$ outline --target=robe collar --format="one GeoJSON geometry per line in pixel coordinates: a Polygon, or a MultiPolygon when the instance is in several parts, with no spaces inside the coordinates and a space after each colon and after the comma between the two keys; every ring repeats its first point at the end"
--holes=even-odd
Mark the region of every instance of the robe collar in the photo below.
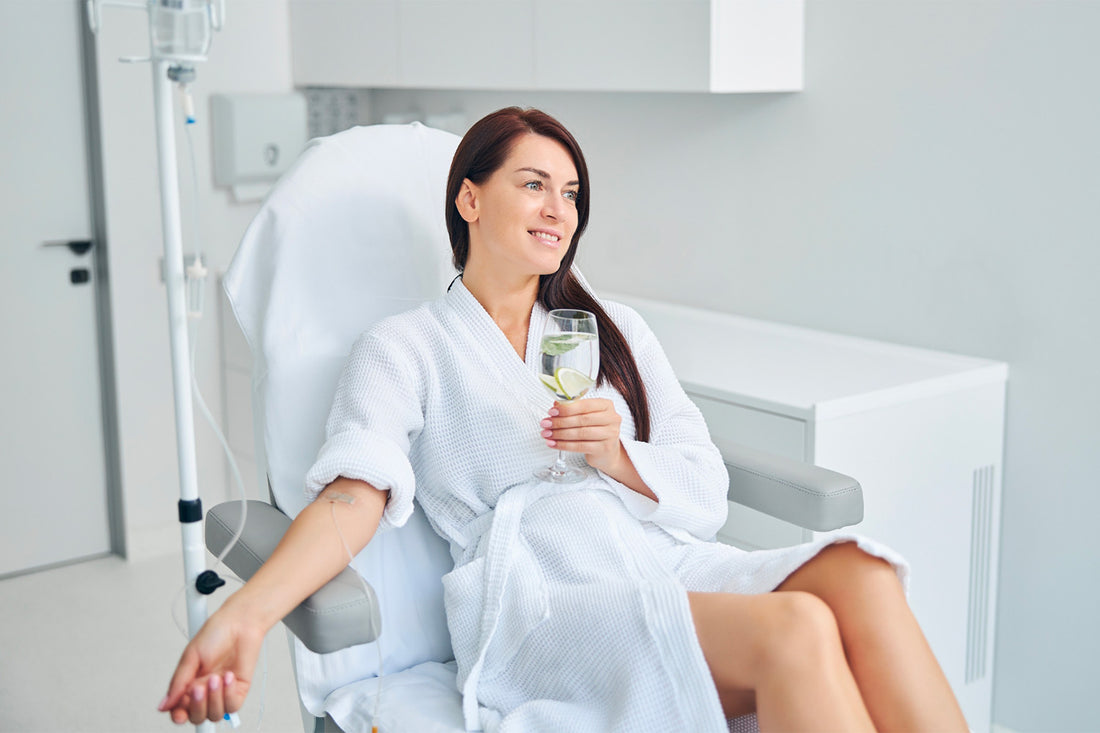
{"type": "Polygon", "coordinates": [[[547,314],[546,309],[536,300],[531,311],[527,337],[525,358],[521,360],[507,337],[481,304],[465,286],[460,276],[453,283],[443,299],[453,310],[460,326],[468,332],[471,343],[477,345],[479,360],[498,378],[498,382],[537,413],[538,419],[542,419],[553,401],[553,397],[539,380],[534,367],[539,357],[539,346],[547,314]]]}

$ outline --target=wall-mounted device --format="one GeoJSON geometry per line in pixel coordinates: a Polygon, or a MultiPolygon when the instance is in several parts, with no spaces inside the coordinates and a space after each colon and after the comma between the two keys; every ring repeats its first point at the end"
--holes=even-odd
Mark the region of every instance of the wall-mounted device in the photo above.
{"type": "Polygon", "coordinates": [[[230,187],[237,201],[253,201],[261,199],[304,148],[308,138],[306,98],[298,93],[279,94],[212,94],[210,107],[213,139],[214,176],[216,185],[230,187]]]}

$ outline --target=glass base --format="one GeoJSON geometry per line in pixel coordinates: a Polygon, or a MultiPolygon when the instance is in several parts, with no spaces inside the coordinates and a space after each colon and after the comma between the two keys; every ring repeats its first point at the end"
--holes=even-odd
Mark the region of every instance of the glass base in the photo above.
{"type": "Polygon", "coordinates": [[[534,472],[534,476],[543,481],[554,483],[576,483],[586,479],[587,473],[579,468],[565,466],[560,469],[556,466],[551,466],[534,472]]]}

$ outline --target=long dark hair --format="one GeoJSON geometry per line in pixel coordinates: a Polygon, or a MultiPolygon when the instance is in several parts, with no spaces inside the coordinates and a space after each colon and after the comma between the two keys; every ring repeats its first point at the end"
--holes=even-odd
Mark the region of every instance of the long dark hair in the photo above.
{"type": "Polygon", "coordinates": [[[631,350],[623,334],[594,297],[582,286],[571,270],[579,240],[587,225],[590,205],[589,175],[584,157],[576,140],[560,122],[540,110],[509,107],[490,114],[473,125],[457,147],[449,173],[446,196],[446,220],[456,270],[463,271],[469,254],[469,228],[458,210],[456,200],[465,179],[480,185],[502,166],[517,139],[524,134],[536,134],[556,141],[569,151],[578,174],[579,192],[576,202],[578,221],[572,240],[558,270],[554,274],[540,276],[537,300],[548,310],[567,308],[586,310],[595,314],[599,324],[600,371],[597,384],[608,382],[624,396],[634,421],[636,438],[641,441],[649,441],[650,418],[646,391],[631,350]]]}

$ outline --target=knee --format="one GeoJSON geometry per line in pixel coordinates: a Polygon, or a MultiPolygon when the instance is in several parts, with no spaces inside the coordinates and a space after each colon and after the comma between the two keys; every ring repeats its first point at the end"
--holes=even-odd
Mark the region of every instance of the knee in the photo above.
{"type": "Polygon", "coordinates": [[[830,561],[836,563],[846,577],[857,576],[861,578],[880,578],[900,584],[893,566],[889,561],[865,551],[854,541],[847,541],[828,546],[821,551],[821,555],[828,557],[830,561]]]}
{"type": "Polygon", "coordinates": [[[759,649],[762,668],[771,674],[788,675],[797,677],[800,672],[815,673],[828,668],[844,655],[836,618],[829,606],[817,596],[806,592],[793,591],[775,594],[774,612],[770,616],[767,630],[762,636],[759,649]]]}

